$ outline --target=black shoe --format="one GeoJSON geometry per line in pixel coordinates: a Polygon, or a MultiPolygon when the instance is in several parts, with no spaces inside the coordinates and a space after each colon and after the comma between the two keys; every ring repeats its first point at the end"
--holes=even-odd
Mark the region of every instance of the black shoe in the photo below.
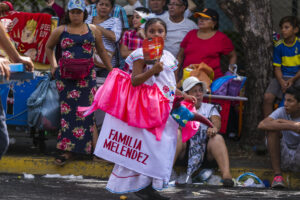
{"type": "Polygon", "coordinates": [[[157,191],[153,189],[151,185],[150,185],[145,188],[137,192],[135,192],[135,195],[139,197],[144,200],[168,200],[171,198],[162,196],[157,191]]]}
{"type": "Polygon", "coordinates": [[[223,186],[226,187],[233,187],[234,185],[234,181],[231,179],[224,179],[223,182],[223,186]]]}

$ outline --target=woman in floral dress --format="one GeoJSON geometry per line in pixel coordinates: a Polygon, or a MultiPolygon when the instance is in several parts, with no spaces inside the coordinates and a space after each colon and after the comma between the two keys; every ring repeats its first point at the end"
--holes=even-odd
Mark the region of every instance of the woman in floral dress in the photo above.
{"type": "Polygon", "coordinates": [[[62,64],[58,66],[54,54],[54,47],[59,43],[62,50],[62,59],[72,61],[72,59],[84,59],[91,60],[95,47],[106,67],[110,71],[112,67],[102,42],[101,34],[94,25],[88,25],[84,23],[87,16],[87,12],[85,9],[85,4],[83,0],[70,0],[68,4],[68,8],[66,21],[66,25],[63,25],[54,30],[49,39],[46,45],[46,51],[51,67],[51,72],[53,76],[57,81],[57,88],[60,96],[61,114],[61,127],[58,136],[57,149],[62,150],[62,154],[56,157],[55,163],[62,166],[66,161],[72,157],[73,153],[90,154],[92,150],[93,140],[93,135],[96,131],[93,115],[84,118],[81,112],[77,112],[77,106],[88,106],[92,103],[96,90],[96,75],[94,65],[83,79],[73,79],[62,76],[62,64]]]}

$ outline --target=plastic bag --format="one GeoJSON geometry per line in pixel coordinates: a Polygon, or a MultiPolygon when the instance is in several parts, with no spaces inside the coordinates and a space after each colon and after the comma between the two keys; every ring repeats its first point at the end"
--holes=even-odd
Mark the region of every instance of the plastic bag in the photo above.
{"type": "Polygon", "coordinates": [[[246,173],[245,173],[241,175],[236,179],[238,183],[238,185],[245,187],[253,187],[264,188],[265,186],[261,179],[258,178],[254,173],[248,172],[246,173]]]}
{"type": "Polygon", "coordinates": [[[240,92],[240,91],[244,85],[246,80],[246,77],[239,76],[235,75],[227,75],[217,79],[211,84],[211,88],[212,94],[218,95],[233,96],[238,96],[240,92]]]}
{"type": "Polygon", "coordinates": [[[60,114],[59,95],[56,86],[56,80],[50,80],[50,75],[47,75],[45,79],[41,80],[41,81],[35,90],[27,100],[28,114],[28,124],[30,127],[34,127],[41,130],[57,130],[60,125],[60,114]]]}

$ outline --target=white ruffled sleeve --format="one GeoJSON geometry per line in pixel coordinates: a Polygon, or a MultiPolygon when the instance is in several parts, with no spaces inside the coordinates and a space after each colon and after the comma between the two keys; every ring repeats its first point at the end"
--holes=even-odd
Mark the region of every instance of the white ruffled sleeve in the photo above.
{"type": "Polygon", "coordinates": [[[163,65],[169,68],[173,71],[175,71],[178,67],[178,62],[176,58],[168,51],[164,50],[163,55],[161,59],[161,61],[165,64],[163,65]]]}
{"type": "Polygon", "coordinates": [[[143,53],[143,49],[141,48],[139,48],[135,50],[126,58],[125,62],[126,62],[128,66],[130,71],[132,71],[133,67],[134,60],[135,61],[140,59],[144,59],[143,53]]]}

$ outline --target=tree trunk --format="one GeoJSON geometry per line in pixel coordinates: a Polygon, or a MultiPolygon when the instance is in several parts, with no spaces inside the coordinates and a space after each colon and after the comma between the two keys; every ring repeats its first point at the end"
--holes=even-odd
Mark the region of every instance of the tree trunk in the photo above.
{"type": "Polygon", "coordinates": [[[218,4],[227,15],[232,19],[235,26],[241,36],[245,57],[245,64],[246,62],[245,70],[247,79],[246,83],[245,94],[248,100],[245,104],[243,118],[242,142],[250,145],[262,143],[264,135],[263,132],[258,130],[257,127],[258,123],[263,119],[262,104],[263,106],[263,96],[269,80],[272,76],[273,69],[272,64],[272,52],[273,48],[272,43],[272,32],[271,7],[270,0],[217,0],[218,4]]]}

